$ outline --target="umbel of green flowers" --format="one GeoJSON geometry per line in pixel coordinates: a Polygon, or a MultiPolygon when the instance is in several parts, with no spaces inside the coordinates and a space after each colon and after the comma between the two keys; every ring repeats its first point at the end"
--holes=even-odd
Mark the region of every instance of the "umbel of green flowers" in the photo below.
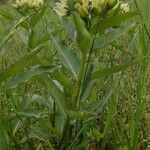
{"type": "Polygon", "coordinates": [[[78,47],[82,53],[87,53],[92,48],[93,38],[93,33],[94,35],[98,32],[96,31],[95,30],[95,25],[97,28],[97,25],[101,22],[105,21],[105,19],[110,18],[116,15],[121,15],[119,14],[126,13],[129,9],[129,7],[127,3],[123,3],[122,1],[118,0],[60,0],[60,1],[56,3],[56,6],[54,10],[61,16],[68,16],[72,14],[73,16],[74,24],[76,29],[75,32],[75,40],[78,46],[78,47]]]}
{"type": "Polygon", "coordinates": [[[127,3],[124,3],[119,0],[60,0],[60,2],[58,2],[57,1],[55,10],[59,15],[64,16],[66,16],[70,14],[74,11],[76,11],[83,17],[89,17],[97,15],[98,16],[108,17],[112,15],[117,11],[121,13],[127,12],[129,9],[129,7],[127,3]]]}
{"type": "Polygon", "coordinates": [[[14,8],[26,11],[31,10],[38,10],[43,4],[43,0],[16,0],[14,4],[13,2],[13,6],[14,8]]]}

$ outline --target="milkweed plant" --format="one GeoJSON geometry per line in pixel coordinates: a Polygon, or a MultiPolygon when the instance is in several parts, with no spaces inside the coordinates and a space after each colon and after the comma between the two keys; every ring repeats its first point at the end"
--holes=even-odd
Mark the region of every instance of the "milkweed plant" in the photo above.
{"type": "MultiPolygon", "coordinates": [[[[100,68],[95,62],[99,61],[96,56],[97,52],[101,52],[104,47],[111,44],[129,31],[133,30],[137,24],[129,25],[127,20],[139,14],[139,12],[132,10],[131,3],[130,4],[121,0],[60,0],[51,4],[51,7],[46,5],[44,0],[16,0],[10,4],[22,17],[15,27],[19,26],[23,29],[20,35],[23,35],[23,39],[29,58],[33,58],[41,49],[45,48],[48,42],[53,47],[57,54],[58,58],[52,62],[52,65],[48,66],[36,66],[24,72],[20,73],[22,67],[27,68],[26,61],[29,63],[29,59],[25,57],[16,68],[13,68],[13,72],[8,72],[7,76],[3,77],[4,79],[10,76],[15,72],[14,77],[10,78],[5,84],[5,88],[14,88],[20,85],[20,83],[25,82],[30,78],[36,75],[43,74],[42,79],[42,84],[46,89],[49,97],[47,101],[44,101],[44,98],[36,98],[44,105],[49,109],[48,118],[50,125],[50,130],[53,136],[35,136],[42,140],[41,145],[46,141],[45,145],[51,149],[63,150],[74,150],[81,149],[102,150],[107,149],[109,136],[111,130],[111,122],[116,114],[117,104],[117,96],[118,86],[113,74],[123,71],[132,65],[136,64],[136,62],[127,63],[115,66],[111,61],[108,68],[100,68]],[[105,77],[110,77],[109,80],[113,89],[104,101],[103,99],[103,95],[99,94],[98,100],[91,100],[97,94],[92,91],[99,79],[105,80],[105,77]],[[37,32],[35,28],[39,21],[48,23],[39,30],[46,30],[41,41],[34,42],[37,32]],[[52,23],[55,19],[48,16],[41,18],[47,9],[49,9],[59,23],[59,30],[61,27],[61,36],[58,32],[57,26],[52,23]],[[104,119],[104,122],[98,120],[103,120],[102,109],[106,106],[103,113],[107,115],[107,119],[104,119]],[[46,19],[50,20],[51,24],[46,21],[46,19]],[[107,101],[111,96],[111,101],[107,101]],[[98,127],[102,125],[102,128],[98,127]]],[[[119,147],[112,148],[112,150],[125,150],[129,149],[136,150],[136,134],[129,141],[130,137],[127,138],[127,143],[123,141],[114,143],[119,147]]],[[[41,121],[40,115],[36,122],[41,121]]],[[[111,51],[115,51],[113,47],[110,47],[111,51]]],[[[30,132],[33,129],[27,127],[30,132]]],[[[33,131],[33,135],[27,137],[31,137],[36,134],[33,131]]],[[[111,137],[115,139],[115,134],[111,137]]],[[[16,128],[13,134],[15,134],[17,129],[16,128]]],[[[15,111],[18,117],[17,111],[15,111]]],[[[20,120],[21,122],[25,120],[20,120]]]]}

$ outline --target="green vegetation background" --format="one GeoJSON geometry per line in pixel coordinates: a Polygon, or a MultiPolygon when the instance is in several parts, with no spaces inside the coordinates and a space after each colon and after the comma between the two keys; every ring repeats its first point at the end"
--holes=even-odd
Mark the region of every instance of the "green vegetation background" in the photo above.
{"type": "MultiPolygon", "coordinates": [[[[116,68],[108,70],[104,70],[101,74],[101,78],[97,79],[92,82],[93,88],[87,91],[83,97],[81,105],[82,108],[76,112],[71,112],[72,121],[70,125],[68,133],[62,149],[69,150],[120,150],[146,150],[150,149],[150,56],[150,0],[138,0],[134,1],[130,0],[131,8],[140,12],[140,15],[129,20],[123,23],[123,32],[116,36],[112,35],[103,39],[104,46],[96,50],[92,56],[94,66],[98,69],[101,68],[109,68],[118,65],[125,64],[128,66],[118,72],[116,68]],[[142,61],[134,63],[137,59],[142,61]]],[[[59,18],[52,9],[54,6],[54,1],[47,1],[47,8],[44,12],[44,15],[34,18],[36,23],[34,27],[34,34],[30,40],[30,49],[26,48],[28,33],[21,27],[26,25],[17,21],[23,17],[7,4],[3,4],[7,1],[0,1],[0,150],[45,150],[56,149],[61,136],[64,123],[64,119],[60,111],[55,114],[56,105],[51,96],[51,90],[56,94],[49,82],[53,81],[61,91],[65,85],[67,92],[71,92],[72,88],[67,79],[71,76],[69,71],[61,66],[61,62],[55,47],[48,32],[50,30],[55,30],[56,35],[72,47],[74,46],[69,36],[65,33],[64,29],[59,20],[59,18]],[[57,76],[54,72],[51,76],[52,66],[59,67],[63,70],[63,76],[60,72],[57,76]]],[[[69,101],[65,102],[69,105],[69,101]]]]}

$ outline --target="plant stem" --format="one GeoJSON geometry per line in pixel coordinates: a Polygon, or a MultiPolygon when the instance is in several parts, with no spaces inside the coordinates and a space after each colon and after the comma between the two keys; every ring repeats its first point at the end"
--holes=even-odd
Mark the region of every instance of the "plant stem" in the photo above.
{"type": "Polygon", "coordinates": [[[72,109],[75,110],[77,105],[78,105],[80,94],[82,86],[85,73],[84,67],[85,69],[85,65],[86,59],[85,61],[85,56],[83,53],[81,57],[81,62],[79,72],[78,78],[76,84],[76,88],[73,104],[72,109]]]}
{"type": "MultiPolygon", "coordinates": [[[[77,107],[79,100],[81,88],[82,86],[83,80],[85,73],[84,67],[85,65],[85,61],[86,63],[85,59],[85,55],[83,54],[81,54],[81,61],[78,77],[76,83],[76,88],[75,95],[73,99],[73,103],[72,110],[75,110],[77,107]]],[[[58,150],[60,150],[62,146],[64,140],[67,134],[68,128],[69,128],[70,120],[71,120],[70,117],[67,117],[66,122],[65,122],[63,130],[61,139],[58,145],[58,150]]]]}

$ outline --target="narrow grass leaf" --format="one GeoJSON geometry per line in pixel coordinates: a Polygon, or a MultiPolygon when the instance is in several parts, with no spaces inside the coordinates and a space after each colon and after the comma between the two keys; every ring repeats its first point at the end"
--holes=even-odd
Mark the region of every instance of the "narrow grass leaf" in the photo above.
{"type": "Polygon", "coordinates": [[[127,20],[139,14],[138,12],[130,12],[120,15],[116,15],[113,17],[107,19],[103,21],[101,21],[94,26],[92,30],[92,33],[101,33],[106,29],[110,27],[116,26],[121,24],[122,22],[127,20]]]}
{"type": "MultiPolygon", "coordinates": [[[[15,20],[19,20],[24,16],[18,12],[18,11],[7,5],[3,5],[5,6],[1,6],[0,9],[0,15],[2,16],[7,20],[11,22],[13,22],[15,20]]],[[[23,21],[20,25],[25,28],[28,29],[28,23],[25,21],[23,21]]]]}
{"type": "Polygon", "coordinates": [[[24,17],[22,18],[18,21],[15,20],[10,26],[3,34],[0,38],[0,51],[6,43],[11,37],[15,32],[17,28],[27,17],[24,17]]]}
{"type": "Polygon", "coordinates": [[[142,59],[128,63],[119,65],[109,68],[100,69],[100,70],[94,72],[92,76],[92,78],[93,80],[101,78],[106,77],[118,72],[123,71],[134,65],[138,64],[141,60],[142,59]]]}
{"type": "Polygon", "coordinates": [[[105,46],[106,46],[119,38],[127,33],[128,31],[136,26],[135,24],[130,24],[132,25],[126,25],[128,26],[117,28],[119,29],[114,29],[114,30],[108,33],[101,35],[94,40],[94,45],[92,53],[93,52],[97,52],[97,51],[105,46]]]}
{"type": "Polygon", "coordinates": [[[16,74],[22,70],[23,70],[24,67],[28,65],[30,65],[28,64],[32,61],[31,60],[33,57],[34,56],[39,52],[42,50],[43,46],[44,45],[40,45],[40,46],[36,48],[28,54],[22,58],[17,62],[11,66],[7,69],[1,72],[0,73],[0,82],[1,84],[4,80],[5,81],[10,77],[16,74]]]}
{"type": "Polygon", "coordinates": [[[7,142],[5,128],[4,130],[3,124],[4,123],[0,122],[0,150],[8,150],[7,142]]]}

